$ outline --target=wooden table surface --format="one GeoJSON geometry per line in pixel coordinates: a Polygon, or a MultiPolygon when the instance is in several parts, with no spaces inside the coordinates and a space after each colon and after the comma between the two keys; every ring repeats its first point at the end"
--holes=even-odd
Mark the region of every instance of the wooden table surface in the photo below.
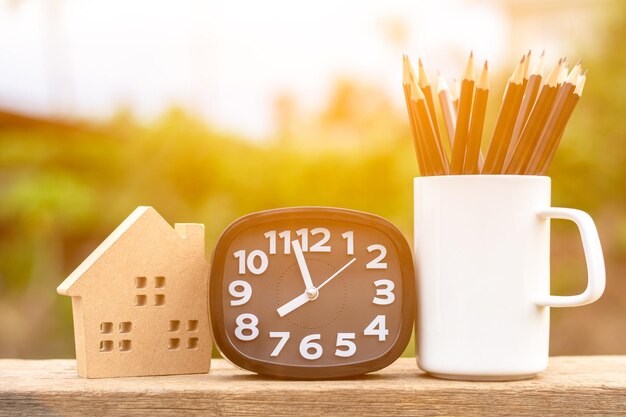
{"type": "Polygon", "coordinates": [[[373,415],[453,415],[488,416],[519,415],[523,416],[576,415],[626,415],[626,356],[590,356],[586,357],[551,357],[549,370],[532,379],[513,382],[464,382],[440,380],[427,376],[417,369],[414,359],[401,359],[384,370],[357,378],[332,381],[290,381],[269,379],[239,370],[223,360],[213,360],[209,374],[176,376],[104,379],[89,380],[77,377],[74,360],[0,360],[0,415],[23,416],[55,415],[108,416],[139,415],[159,416],[164,415],[349,415],[354,417],[373,415]]]}

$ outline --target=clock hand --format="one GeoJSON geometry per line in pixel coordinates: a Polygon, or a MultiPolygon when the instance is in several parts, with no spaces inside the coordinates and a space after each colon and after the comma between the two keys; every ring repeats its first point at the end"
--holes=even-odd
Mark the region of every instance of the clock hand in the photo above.
{"type": "Polygon", "coordinates": [[[301,294],[287,303],[277,309],[279,316],[282,317],[303,305],[312,300],[309,298],[309,294],[306,292],[301,294]]]}
{"type": "Polygon", "coordinates": [[[300,271],[302,277],[305,284],[306,289],[314,289],[315,287],[312,282],[311,276],[304,258],[303,252],[300,244],[299,240],[293,240],[292,245],[300,271]]]}
{"type": "Polygon", "coordinates": [[[321,288],[337,276],[349,266],[357,260],[354,258],[341,268],[328,278],[318,287],[309,288],[304,292],[282,306],[277,309],[279,316],[282,317],[286,315],[310,301],[317,299],[319,294],[318,290],[321,288]]]}
{"type": "Polygon", "coordinates": [[[354,262],[356,261],[356,258],[354,258],[328,278],[321,284],[317,287],[317,290],[321,289],[324,286],[337,276],[344,270],[354,262]]]}

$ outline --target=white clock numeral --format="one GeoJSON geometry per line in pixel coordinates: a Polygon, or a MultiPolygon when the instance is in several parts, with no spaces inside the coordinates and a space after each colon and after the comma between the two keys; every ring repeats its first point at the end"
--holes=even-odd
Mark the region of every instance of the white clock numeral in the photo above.
{"type": "MultiPolygon", "coordinates": [[[[327,243],[329,242],[331,235],[330,231],[326,228],[319,227],[311,230],[307,228],[301,228],[294,233],[300,238],[302,250],[304,252],[331,252],[331,247],[327,243]],[[309,234],[313,236],[321,234],[320,240],[309,247],[309,234]]],[[[291,237],[292,233],[290,230],[286,230],[279,233],[275,230],[271,230],[263,234],[269,241],[269,249],[268,253],[271,255],[276,254],[278,249],[278,238],[282,239],[283,243],[283,254],[291,254],[291,237]]],[[[348,254],[353,254],[353,241],[352,232],[346,232],[344,238],[348,239],[348,254]]]]}
{"type": "Polygon", "coordinates": [[[283,239],[284,254],[290,254],[291,252],[291,231],[284,231],[280,233],[279,232],[278,236],[283,239]]]}
{"type": "Polygon", "coordinates": [[[347,255],[353,255],[354,253],[354,235],[353,231],[350,231],[346,232],[341,235],[346,241],[347,251],[347,255]]]}
{"type": "Polygon", "coordinates": [[[386,279],[381,279],[373,282],[376,287],[376,295],[373,300],[373,303],[379,305],[387,305],[392,304],[395,300],[395,295],[393,292],[395,285],[393,281],[386,279]],[[385,288],[379,288],[377,287],[384,287],[385,288]]]}
{"type": "Polygon", "coordinates": [[[356,344],[349,339],[355,339],[356,336],[355,333],[337,333],[337,340],[336,344],[337,348],[334,355],[341,357],[349,357],[353,356],[356,352],[356,344]],[[347,350],[340,350],[339,347],[347,347],[347,350]]]}
{"type": "Polygon", "coordinates": [[[308,360],[314,360],[318,359],[322,356],[323,352],[322,346],[318,343],[317,343],[312,340],[321,340],[321,334],[312,334],[303,338],[300,344],[299,349],[300,353],[302,357],[308,360]],[[313,349],[313,353],[308,352],[313,349]]]}
{"type": "Polygon", "coordinates": [[[301,247],[303,252],[307,252],[309,250],[308,241],[308,235],[309,231],[308,228],[304,228],[297,230],[296,233],[301,239],[301,247]]]}
{"type": "Polygon", "coordinates": [[[369,336],[378,336],[378,341],[386,341],[386,336],[390,333],[386,328],[385,324],[386,316],[384,315],[377,315],[374,319],[364,330],[364,335],[369,336]]]}
{"type": "Polygon", "coordinates": [[[270,355],[272,357],[277,357],[284,347],[290,337],[290,332],[270,332],[269,335],[270,338],[280,338],[280,339],[277,345],[270,355]]]}
{"type": "Polygon", "coordinates": [[[259,321],[257,317],[253,314],[247,313],[243,313],[237,317],[236,321],[237,327],[235,330],[235,335],[239,340],[246,341],[250,341],[255,339],[259,335],[259,331],[257,327],[259,321]]]}
{"type": "Polygon", "coordinates": [[[269,239],[269,252],[267,253],[271,254],[269,255],[276,254],[276,240],[277,240],[276,236],[276,232],[275,230],[271,230],[267,232],[263,235],[268,239],[269,239]]]}
{"type": "Polygon", "coordinates": [[[330,240],[330,232],[327,228],[314,228],[316,229],[311,230],[311,235],[314,236],[319,234],[323,235],[321,239],[310,247],[310,252],[331,252],[331,247],[325,244],[330,240]]]}
{"type": "Polygon", "coordinates": [[[250,299],[252,295],[252,289],[251,285],[247,282],[242,280],[236,280],[231,282],[229,286],[229,292],[231,296],[235,298],[240,298],[237,300],[231,300],[230,303],[231,306],[237,306],[246,304],[250,299]],[[237,288],[243,288],[240,290],[237,288]]]}
{"type": "Polygon", "coordinates": [[[366,269],[387,269],[387,262],[380,262],[386,257],[387,251],[386,246],[379,244],[374,244],[367,247],[368,252],[379,251],[380,253],[376,258],[371,261],[366,265],[366,269]]]}
{"type": "Polygon", "coordinates": [[[259,250],[254,250],[246,257],[246,250],[240,250],[234,253],[234,257],[238,259],[239,263],[238,272],[242,275],[246,273],[246,267],[252,274],[259,275],[266,271],[268,264],[268,257],[263,251],[259,250]],[[257,268],[256,263],[256,258],[260,259],[260,264],[257,268]]]}

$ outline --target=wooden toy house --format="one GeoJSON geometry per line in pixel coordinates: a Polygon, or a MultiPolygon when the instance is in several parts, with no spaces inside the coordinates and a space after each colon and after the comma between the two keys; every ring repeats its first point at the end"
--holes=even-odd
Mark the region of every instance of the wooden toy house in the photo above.
{"type": "Polygon", "coordinates": [[[205,373],[209,371],[212,346],[208,316],[208,264],[205,257],[204,226],[200,224],[176,224],[174,229],[151,207],[139,207],[57,288],[58,293],[72,297],[78,375],[89,378],[196,373],[205,373]]]}

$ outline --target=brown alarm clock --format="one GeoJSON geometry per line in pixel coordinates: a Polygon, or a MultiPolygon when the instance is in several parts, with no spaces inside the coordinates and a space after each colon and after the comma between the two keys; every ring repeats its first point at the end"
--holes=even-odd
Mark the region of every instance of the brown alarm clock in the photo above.
{"type": "Polygon", "coordinates": [[[271,210],[250,214],[235,221],[221,234],[213,255],[209,288],[210,317],[215,342],[221,354],[236,366],[267,376],[304,379],[321,379],[353,376],[378,370],[390,364],[402,354],[411,336],[415,316],[414,269],[410,247],[400,231],[388,221],[376,215],[344,209],[316,207],[300,207],[271,210]]]}

